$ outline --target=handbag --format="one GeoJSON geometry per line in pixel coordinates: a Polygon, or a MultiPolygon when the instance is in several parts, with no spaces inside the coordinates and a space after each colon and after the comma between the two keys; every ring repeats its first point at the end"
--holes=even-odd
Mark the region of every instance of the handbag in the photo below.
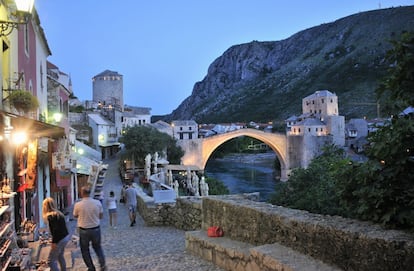
{"type": "Polygon", "coordinates": [[[222,237],[224,234],[224,232],[222,228],[218,226],[210,226],[212,227],[208,227],[207,232],[207,236],[210,237],[222,237]]]}

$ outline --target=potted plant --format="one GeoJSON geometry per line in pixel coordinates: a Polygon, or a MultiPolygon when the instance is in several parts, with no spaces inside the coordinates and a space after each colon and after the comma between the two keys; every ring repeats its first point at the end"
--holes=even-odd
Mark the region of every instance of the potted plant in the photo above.
{"type": "Polygon", "coordinates": [[[10,103],[17,111],[27,113],[29,112],[37,109],[39,105],[39,103],[36,97],[31,94],[30,92],[23,90],[14,90],[16,91],[12,91],[9,97],[10,101],[10,103]]]}

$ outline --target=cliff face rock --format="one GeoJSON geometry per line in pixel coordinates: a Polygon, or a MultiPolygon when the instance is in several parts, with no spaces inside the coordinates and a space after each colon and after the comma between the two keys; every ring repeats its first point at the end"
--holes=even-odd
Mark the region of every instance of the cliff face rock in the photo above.
{"type": "Polygon", "coordinates": [[[386,52],[392,47],[390,41],[399,39],[402,32],[407,31],[414,32],[414,6],[408,6],[360,13],[343,18],[331,23],[323,24],[297,33],[285,40],[264,42],[253,41],[249,43],[232,46],[211,64],[205,77],[202,81],[195,83],[191,96],[185,99],[170,115],[164,116],[164,120],[192,119],[200,123],[219,122],[283,120],[292,115],[301,113],[301,99],[318,90],[326,89],[336,93],[339,98],[339,113],[348,117],[376,117],[377,112],[375,90],[390,66],[385,61],[386,52]]]}

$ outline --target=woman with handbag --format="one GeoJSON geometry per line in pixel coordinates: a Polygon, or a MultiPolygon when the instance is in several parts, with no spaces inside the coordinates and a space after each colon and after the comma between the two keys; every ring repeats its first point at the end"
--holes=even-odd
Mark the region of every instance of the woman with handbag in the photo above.
{"type": "Polygon", "coordinates": [[[42,209],[43,218],[45,222],[49,227],[49,231],[52,237],[51,247],[48,259],[49,266],[52,271],[59,271],[58,264],[59,263],[61,271],[66,271],[66,263],[64,255],[64,250],[66,246],[70,239],[70,235],[68,229],[66,225],[65,217],[62,212],[57,209],[55,202],[53,198],[47,197],[49,198],[44,199],[42,209]]]}

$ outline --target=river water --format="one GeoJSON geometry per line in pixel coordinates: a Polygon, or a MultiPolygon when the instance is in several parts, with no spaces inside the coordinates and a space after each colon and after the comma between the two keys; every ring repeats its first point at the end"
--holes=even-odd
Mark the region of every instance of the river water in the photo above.
{"type": "Polygon", "coordinates": [[[220,180],[227,186],[231,194],[259,192],[261,201],[266,201],[275,190],[276,180],[275,176],[280,176],[280,173],[276,172],[273,167],[275,155],[272,151],[267,153],[253,154],[235,154],[229,155],[223,158],[208,160],[205,170],[206,176],[220,180]]]}

